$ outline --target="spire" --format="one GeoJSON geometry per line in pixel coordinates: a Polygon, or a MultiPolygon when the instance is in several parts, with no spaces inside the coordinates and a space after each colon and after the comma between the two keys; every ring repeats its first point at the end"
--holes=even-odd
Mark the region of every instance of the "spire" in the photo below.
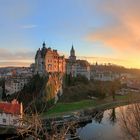
{"type": "Polygon", "coordinates": [[[72,47],[71,50],[73,50],[74,52],[74,48],[72,43],[72,47]]]}
{"type": "Polygon", "coordinates": [[[73,44],[72,43],[72,47],[70,51],[70,57],[69,58],[73,61],[77,60],[76,59],[75,52],[73,44]]]}
{"type": "Polygon", "coordinates": [[[42,45],[44,48],[46,46],[45,41],[44,41],[42,45]]]}
{"type": "Polygon", "coordinates": [[[44,58],[46,54],[47,48],[46,47],[45,40],[42,45],[43,46],[41,50],[41,57],[44,58]]]}
{"type": "Polygon", "coordinates": [[[75,51],[72,43],[72,47],[70,53],[71,56],[75,56],[75,51]]]}

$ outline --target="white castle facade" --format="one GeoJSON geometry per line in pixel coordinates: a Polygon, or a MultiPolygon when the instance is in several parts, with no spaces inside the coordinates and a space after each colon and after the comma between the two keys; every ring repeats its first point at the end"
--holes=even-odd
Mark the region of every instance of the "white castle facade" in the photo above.
{"type": "Polygon", "coordinates": [[[73,46],[73,44],[70,52],[70,55],[68,59],[66,59],[66,73],[69,74],[70,74],[74,77],[78,76],[79,75],[85,76],[89,81],[90,79],[90,64],[85,60],[77,60],[76,58],[75,51],[73,46]]]}

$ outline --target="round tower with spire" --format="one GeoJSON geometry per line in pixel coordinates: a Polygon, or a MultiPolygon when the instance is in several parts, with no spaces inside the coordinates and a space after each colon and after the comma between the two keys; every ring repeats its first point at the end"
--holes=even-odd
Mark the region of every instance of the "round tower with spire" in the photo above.
{"type": "Polygon", "coordinates": [[[76,60],[75,51],[73,45],[72,46],[72,47],[70,51],[70,56],[69,57],[70,61],[75,62],[76,60]]]}
{"type": "Polygon", "coordinates": [[[43,48],[47,47],[46,46],[45,40],[42,45],[43,48]]]}

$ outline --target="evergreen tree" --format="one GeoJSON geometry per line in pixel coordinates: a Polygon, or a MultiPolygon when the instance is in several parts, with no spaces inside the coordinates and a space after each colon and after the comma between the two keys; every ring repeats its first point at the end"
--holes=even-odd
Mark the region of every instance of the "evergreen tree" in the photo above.
{"type": "Polygon", "coordinates": [[[3,79],[2,82],[2,100],[6,100],[6,96],[5,87],[5,79],[3,79]]]}

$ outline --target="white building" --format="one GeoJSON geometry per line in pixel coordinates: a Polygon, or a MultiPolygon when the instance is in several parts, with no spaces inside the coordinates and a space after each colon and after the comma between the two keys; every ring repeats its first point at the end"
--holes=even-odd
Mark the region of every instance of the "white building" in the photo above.
{"type": "MultiPolygon", "coordinates": [[[[17,68],[15,71],[16,74],[14,75],[18,76],[31,77],[33,76],[33,73],[31,68],[29,67],[24,67],[22,68],[17,68]]],[[[14,72],[13,71],[13,73],[14,73],[14,72]]]]}
{"type": "Polygon", "coordinates": [[[66,73],[69,74],[70,74],[74,77],[78,76],[76,75],[80,75],[85,76],[89,81],[90,79],[90,64],[85,60],[76,60],[75,51],[73,45],[72,46],[70,53],[69,59],[66,60],[66,73]]]}
{"type": "Polygon", "coordinates": [[[87,77],[88,80],[90,80],[90,67],[89,63],[85,60],[77,60],[76,63],[77,63],[76,66],[76,75],[82,75],[86,77],[87,77]]]}
{"type": "Polygon", "coordinates": [[[113,81],[118,78],[118,75],[115,74],[110,71],[111,72],[107,71],[109,72],[100,72],[96,73],[93,77],[94,80],[105,81],[113,81]]]}
{"type": "Polygon", "coordinates": [[[113,81],[120,78],[120,74],[116,72],[114,72],[109,69],[108,68],[107,66],[97,65],[93,65],[95,66],[91,66],[90,78],[93,80],[102,81],[113,81]]]}
{"type": "Polygon", "coordinates": [[[24,86],[28,83],[28,79],[15,79],[12,84],[12,89],[13,93],[15,93],[22,90],[24,86]]]}
{"type": "Polygon", "coordinates": [[[10,78],[12,79],[6,81],[5,83],[6,95],[10,95],[17,92],[21,91],[25,85],[29,82],[29,78],[26,78],[18,77],[16,78],[12,78],[14,79],[10,78]]]}
{"type": "Polygon", "coordinates": [[[15,100],[14,99],[11,103],[5,102],[0,102],[0,125],[5,126],[19,126],[20,124],[20,119],[22,118],[23,114],[23,108],[22,103],[20,104],[15,100]]]}

